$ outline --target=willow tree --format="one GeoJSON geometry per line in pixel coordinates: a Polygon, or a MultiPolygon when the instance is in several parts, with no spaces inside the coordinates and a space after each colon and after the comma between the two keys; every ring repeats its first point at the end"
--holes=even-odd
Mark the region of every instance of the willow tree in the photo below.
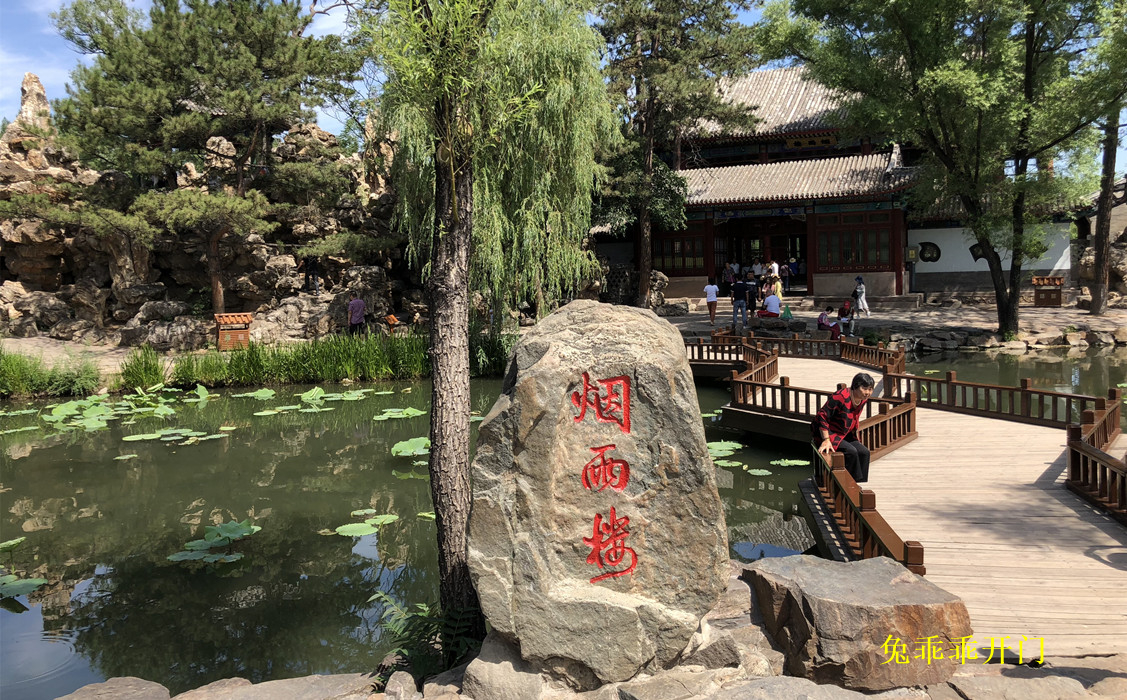
{"type": "Polygon", "coordinates": [[[447,614],[479,608],[466,560],[466,529],[470,504],[469,445],[469,300],[472,286],[491,290],[495,299],[513,301],[542,291],[549,299],[560,297],[596,266],[592,255],[581,247],[589,225],[591,193],[599,173],[592,156],[597,139],[613,137],[610,106],[598,66],[601,41],[584,20],[587,7],[573,0],[390,0],[384,13],[367,17],[363,25],[385,81],[375,103],[384,132],[395,136],[391,179],[398,192],[398,223],[408,236],[410,253],[423,269],[430,312],[430,349],[433,372],[430,471],[438,533],[441,606],[447,614]]]}

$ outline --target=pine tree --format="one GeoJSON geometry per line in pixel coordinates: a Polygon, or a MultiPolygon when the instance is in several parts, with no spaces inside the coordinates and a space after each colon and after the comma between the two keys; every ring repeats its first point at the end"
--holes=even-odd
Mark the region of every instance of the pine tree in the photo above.
{"type": "Polygon", "coordinates": [[[215,312],[225,310],[220,248],[225,239],[273,229],[268,201],[253,189],[270,186],[272,140],[295,123],[311,118],[310,106],[344,89],[358,62],[336,37],[314,39],[300,36],[309,20],[296,3],[267,0],[155,0],[146,18],[122,0],[76,0],[53,16],[59,31],[81,52],[95,56],[92,62],[75,68],[67,98],[54,102],[57,124],[64,140],[88,167],[121,172],[129,178],[109,192],[103,187],[76,192],[69,209],[37,212],[51,221],[81,224],[102,232],[123,232],[145,239],[160,231],[201,236],[207,241],[207,261],[215,312]],[[178,189],[177,179],[190,164],[207,174],[207,191],[178,189]]]}
{"type": "Polygon", "coordinates": [[[589,226],[591,194],[598,172],[592,157],[596,141],[613,137],[610,106],[598,67],[600,41],[584,21],[585,7],[569,0],[389,0],[386,13],[369,16],[365,24],[376,64],[387,78],[376,104],[385,132],[395,136],[392,180],[399,195],[399,220],[410,241],[410,253],[424,268],[430,315],[430,345],[433,371],[430,472],[438,533],[441,607],[446,615],[478,610],[466,557],[466,528],[470,502],[469,447],[469,298],[471,287],[488,289],[495,300],[513,302],[541,292],[548,301],[562,297],[596,267],[594,258],[581,247],[589,226]]]}
{"type": "Polygon", "coordinates": [[[745,72],[754,64],[751,29],[736,22],[736,11],[750,8],[751,3],[744,0],[621,0],[600,3],[597,26],[609,46],[605,71],[613,94],[617,97],[629,147],[614,158],[618,171],[618,186],[609,199],[617,205],[618,216],[608,217],[618,224],[637,223],[638,233],[639,307],[648,305],[652,264],[652,228],[655,217],[662,226],[675,229],[684,226],[684,183],[656,155],[659,148],[673,150],[674,170],[679,168],[681,136],[710,120],[717,127],[751,125],[753,118],[749,111],[722,100],[718,80],[745,72]]]}

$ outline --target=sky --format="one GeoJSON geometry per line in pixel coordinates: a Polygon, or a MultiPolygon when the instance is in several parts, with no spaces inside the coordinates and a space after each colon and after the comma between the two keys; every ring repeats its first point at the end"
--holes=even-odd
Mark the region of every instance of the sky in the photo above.
{"type": "MultiPolygon", "coordinates": [[[[49,101],[66,97],[65,88],[70,72],[84,57],[77,53],[58,34],[50,21],[50,14],[66,4],[67,0],[0,0],[0,117],[14,119],[20,108],[20,86],[25,72],[35,73],[43,84],[49,101]]],[[[309,31],[314,36],[341,32],[344,28],[344,12],[339,10],[328,15],[318,15],[309,31]]],[[[1127,130],[1121,128],[1116,170],[1121,176],[1127,169],[1127,130]]],[[[339,134],[343,125],[330,114],[318,112],[318,124],[328,131],[339,134]]],[[[136,8],[144,10],[150,6],[148,0],[129,0],[136,8]]],[[[740,18],[746,22],[754,20],[749,16],[740,18]]]]}

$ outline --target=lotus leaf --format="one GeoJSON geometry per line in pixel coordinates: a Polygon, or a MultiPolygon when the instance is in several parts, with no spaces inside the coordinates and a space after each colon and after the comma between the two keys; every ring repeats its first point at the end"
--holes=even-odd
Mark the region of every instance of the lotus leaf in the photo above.
{"type": "Polygon", "coordinates": [[[410,393],[412,392],[412,388],[410,387],[405,387],[407,388],[402,389],[400,393],[410,393]]]}
{"type": "Polygon", "coordinates": [[[181,551],[168,556],[166,560],[176,562],[201,560],[208,556],[207,551],[181,551]]]}
{"type": "Polygon", "coordinates": [[[274,389],[264,388],[253,392],[235,394],[231,396],[236,398],[247,397],[256,399],[262,401],[273,399],[275,395],[274,389]]]}
{"type": "Polygon", "coordinates": [[[316,403],[322,400],[325,395],[324,390],[320,387],[315,387],[305,392],[300,395],[302,402],[307,403],[316,403]]]}
{"type": "Polygon", "coordinates": [[[436,514],[432,511],[427,512],[421,512],[417,514],[417,517],[421,519],[435,520],[436,514]]]}
{"type": "Polygon", "coordinates": [[[47,579],[37,578],[18,579],[15,575],[5,575],[0,578],[0,598],[7,598],[25,595],[34,591],[43,585],[47,583],[47,579]]]}
{"type": "Polygon", "coordinates": [[[809,466],[811,462],[809,460],[793,459],[778,459],[770,462],[771,465],[776,466],[788,467],[795,466],[809,466]]]}
{"type": "Polygon", "coordinates": [[[425,474],[420,474],[413,471],[407,472],[399,472],[395,470],[392,470],[392,475],[399,479],[403,480],[416,479],[425,480],[429,479],[429,475],[425,474]]]}
{"type": "Polygon", "coordinates": [[[212,440],[225,437],[229,435],[226,433],[217,433],[213,434],[201,436],[195,439],[199,441],[203,441],[212,440]]]}
{"type": "Polygon", "coordinates": [[[357,536],[363,536],[372,534],[378,531],[376,527],[366,523],[355,523],[351,524],[345,525],[336,528],[336,533],[340,535],[352,537],[357,536]]]}
{"type": "Polygon", "coordinates": [[[746,469],[747,473],[754,476],[767,476],[772,474],[771,470],[759,469],[746,469]]]}
{"type": "Polygon", "coordinates": [[[392,446],[391,453],[394,456],[419,456],[429,454],[431,444],[429,438],[425,437],[418,437],[408,440],[399,442],[392,446]]]}
{"type": "Polygon", "coordinates": [[[176,441],[184,439],[184,436],[180,435],[167,435],[159,439],[164,442],[169,442],[176,441]]]}
{"type": "Polygon", "coordinates": [[[175,415],[175,410],[167,405],[161,405],[156,407],[153,411],[153,415],[158,416],[162,416],[175,415]]]}
{"type": "Polygon", "coordinates": [[[200,400],[206,400],[210,395],[208,391],[203,385],[197,384],[195,391],[200,400]]]}
{"type": "Polygon", "coordinates": [[[145,433],[143,434],[136,434],[121,437],[123,441],[155,440],[163,437],[157,433],[145,433]]]}
{"type": "Polygon", "coordinates": [[[350,513],[351,516],[356,517],[376,514],[378,512],[372,508],[367,508],[365,509],[355,510],[350,513]]]}
{"type": "Polygon", "coordinates": [[[732,460],[724,459],[714,459],[713,462],[716,466],[723,467],[736,467],[741,466],[741,462],[732,460]]]}
{"type": "Polygon", "coordinates": [[[429,461],[427,460],[416,460],[412,462],[413,467],[414,466],[429,466],[429,461]]]}
{"type": "Polygon", "coordinates": [[[394,522],[399,520],[399,516],[394,514],[383,514],[365,520],[364,522],[370,525],[380,526],[394,522]]]}
{"type": "Polygon", "coordinates": [[[709,454],[714,458],[731,456],[736,451],[745,447],[738,442],[728,441],[707,442],[709,454]]]}
{"type": "Polygon", "coordinates": [[[395,393],[394,391],[375,391],[377,392],[373,392],[373,395],[379,396],[380,395],[391,395],[395,393]]]}
{"type": "Polygon", "coordinates": [[[38,430],[39,426],[31,425],[33,426],[28,426],[0,431],[0,435],[3,435],[27,431],[38,430]]]}
{"type": "Polygon", "coordinates": [[[131,459],[138,457],[138,454],[127,454],[123,455],[120,455],[114,458],[117,461],[123,461],[131,459]]]}
{"type": "Polygon", "coordinates": [[[276,410],[266,410],[253,413],[254,416],[267,416],[276,415],[280,412],[276,410]]]}
{"type": "Polygon", "coordinates": [[[336,410],[331,407],[326,407],[310,406],[312,407],[299,409],[299,412],[309,413],[318,412],[326,412],[336,410]]]}
{"type": "Polygon", "coordinates": [[[469,419],[471,423],[480,422],[484,420],[484,416],[473,416],[469,419]]]}
{"type": "Polygon", "coordinates": [[[272,410],[279,411],[298,410],[302,408],[302,404],[293,405],[277,406],[272,410]]]}
{"type": "Polygon", "coordinates": [[[0,553],[10,552],[17,548],[22,543],[26,540],[26,537],[20,537],[15,539],[10,540],[0,543],[0,553]]]}
{"type": "Polygon", "coordinates": [[[39,412],[35,409],[22,409],[10,411],[0,412],[0,417],[11,417],[16,416],[34,414],[39,412]]]}
{"type": "Polygon", "coordinates": [[[220,546],[224,546],[230,542],[228,540],[221,543],[217,540],[197,539],[188,542],[184,544],[184,549],[192,551],[201,551],[208,550],[213,547],[220,546]]]}
{"type": "Polygon", "coordinates": [[[206,563],[231,563],[239,560],[244,557],[244,553],[236,553],[222,554],[214,553],[203,556],[203,561],[206,563]]]}
{"type": "Polygon", "coordinates": [[[217,430],[224,431],[233,431],[237,429],[237,426],[220,426],[217,430]]]}
{"type": "Polygon", "coordinates": [[[232,541],[240,539],[251,535],[261,530],[260,526],[252,525],[249,518],[243,521],[229,521],[218,525],[205,527],[205,539],[214,540],[222,538],[226,538],[232,541]]]}
{"type": "Polygon", "coordinates": [[[924,370],[924,374],[930,375],[939,373],[941,371],[937,369],[926,369],[928,370],[924,370]]]}

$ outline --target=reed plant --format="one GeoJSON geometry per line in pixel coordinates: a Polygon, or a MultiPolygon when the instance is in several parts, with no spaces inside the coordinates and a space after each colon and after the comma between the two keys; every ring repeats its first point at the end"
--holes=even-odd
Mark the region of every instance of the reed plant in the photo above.
{"type": "Polygon", "coordinates": [[[127,356],[120,366],[121,384],[123,389],[145,388],[163,383],[167,380],[163,361],[154,349],[150,345],[146,344],[132,350],[127,356]]]}
{"type": "Polygon", "coordinates": [[[90,359],[74,359],[49,367],[39,358],[6,352],[0,347],[0,396],[15,398],[38,396],[66,396],[87,395],[97,390],[101,381],[100,372],[90,359]]]}
{"type": "Polygon", "coordinates": [[[169,383],[175,386],[190,387],[200,384],[211,387],[220,386],[227,384],[228,375],[227,358],[219,352],[213,350],[205,354],[187,354],[176,357],[172,369],[169,383]]]}

